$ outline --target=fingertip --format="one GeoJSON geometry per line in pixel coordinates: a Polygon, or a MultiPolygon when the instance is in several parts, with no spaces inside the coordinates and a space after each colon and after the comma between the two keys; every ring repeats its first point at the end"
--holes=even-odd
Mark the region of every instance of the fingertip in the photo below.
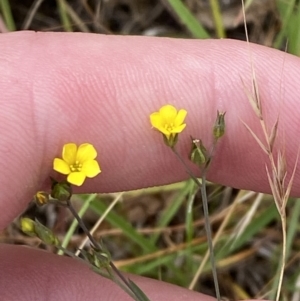
{"type": "MultiPolygon", "coordinates": [[[[0,282],[1,300],[5,301],[18,300],[47,300],[51,301],[70,300],[95,300],[99,301],[120,300],[129,301],[133,299],[125,293],[113,282],[93,272],[84,264],[77,260],[56,255],[43,251],[22,246],[4,245],[0,245],[0,267],[1,273],[6,277],[2,277],[0,282]]],[[[129,277],[141,288],[152,301],[171,300],[200,301],[212,301],[216,299],[169,284],[154,280],[131,275],[129,277]]]]}

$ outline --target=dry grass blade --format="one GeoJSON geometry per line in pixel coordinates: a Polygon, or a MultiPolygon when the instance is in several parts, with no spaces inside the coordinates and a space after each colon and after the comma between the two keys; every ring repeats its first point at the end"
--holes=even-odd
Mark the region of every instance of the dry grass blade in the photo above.
{"type": "MultiPolygon", "coordinates": [[[[212,242],[213,246],[215,246],[223,232],[231,217],[236,207],[240,200],[240,197],[241,191],[237,196],[234,201],[230,207],[229,211],[226,215],[222,223],[214,237],[212,242]]],[[[209,250],[207,250],[204,256],[201,261],[201,263],[198,268],[189,286],[189,289],[194,289],[195,286],[206,264],[209,257],[209,250]]],[[[248,194],[246,197],[247,198],[248,194]]]]}
{"type": "Polygon", "coordinates": [[[206,241],[206,239],[203,235],[203,237],[196,238],[192,240],[192,242],[177,244],[178,245],[173,245],[165,249],[161,249],[158,251],[137,257],[128,259],[118,260],[114,261],[115,267],[120,268],[144,262],[158,258],[167,255],[178,252],[178,251],[183,250],[187,248],[187,246],[191,246],[198,245],[206,241]]]}
{"type": "Polygon", "coordinates": [[[283,153],[280,151],[279,150],[277,157],[277,175],[279,184],[283,187],[284,187],[284,184],[287,174],[286,160],[285,153],[283,153]]]}
{"type": "Polygon", "coordinates": [[[261,119],[262,118],[261,113],[260,106],[259,106],[257,101],[255,97],[252,96],[254,95],[250,92],[248,90],[245,86],[244,82],[243,81],[242,79],[243,87],[244,91],[253,110],[259,119],[261,119]]]}
{"type": "Polygon", "coordinates": [[[257,109],[259,113],[258,118],[259,116],[260,120],[263,120],[263,116],[261,102],[259,94],[258,85],[256,78],[255,69],[254,71],[253,64],[252,65],[252,88],[254,97],[254,101],[257,107],[257,109]]]}
{"type": "Polygon", "coordinates": [[[30,9],[22,26],[22,29],[25,30],[29,29],[30,25],[31,25],[32,21],[34,18],[37,11],[44,0],[35,0],[35,1],[32,5],[30,9]]]}
{"type": "Polygon", "coordinates": [[[82,32],[90,32],[89,28],[88,28],[75,11],[67,2],[65,2],[65,6],[66,10],[70,17],[73,21],[78,27],[82,32]]]}
{"type": "Polygon", "coordinates": [[[254,202],[250,208],[247,212],[245,216],[243,216],[243,217],[235,227],[235,228],[232,234],[231,235],[229,240],[232,245],[234,245],[235,241],[240,237],[251,221],[255,215],[256,212],[258,207],[260,204],[265,194],[259,193],[256,197],[254,202]]]}
{"type": "Polygon", "coordinates": [[[281,205],[281,199],[280,192],[278,190],[278,186],[276,185],[274,185],[274,180],[272,180],[271,176],[268,169],[267,164],[266,166],[266,170],[269,183],[275,203],[277,207],[278,211],[280,211],[281,205]]]}
{"type": "MultiPolygon", "coordinates": [[[[267,125],[263,117],[262,106],[259,94],[258,83],[254,69],[252,53],[251,54],[250,44],[248,44],[250,53],[251,63],[252,89],[252,93],[251,95],[246,91],[247,98],[255,114],[259,118],[262,130],[266,140],[266,145],[260,140],[247,124],[243,123],[248,130],[255,139],[261,148],[268,156],[271,166],[271,173],[269,170],[266,163],[266,171],[268,180],[274,199],[278,211],[280,215],[282,231],[282,238],[283,242],[282,251],[281,262],[278,268],[276,286],[276,301],[279,301],[282,286],[286,257],[286,216],[285,207],[291,188],[292,184],[291,180],[286,190],[284,183],[287,175],[285,156],[285,153],[279,150],[277,157],[277,167],[275,164],[275,160],[273,152],[275,141],[277,137],[279,119],[278,116],[270,134],[267,128],[267,125]]],[[[295,172],[295,169],[293,172],[292,179],[295,172]]],[[[247,31],[246,25],[245,30],[247,31]]]]}
{"type": "Polygon", "coordinates": [[[299,149],[297,155],[297,156],[293,171],[288,185],[286,189],[285,194],[283,198],[283,207],[285,208],[289,197],[290,195],[291,190],[294,179],[295,174],[296,172],[297,166],[299,159],[299,149]]]}
{"type": "MultiPolygon", "coordinates": [[[[110,205],[105,212],[98,220],[91,230],[90,232],[93,236],[95,232],[99,227],[109,213],[113,208],[121,199],[124,193],[122,192],[120,193],[119,193],[110,205]]],[[[80,250],[85,246],[89,239],[87,236],[86,236],[80,245],[78,249],[75,254],[77,256],[81,255],[80,254],[80,250]]]]}
{"type": "Polygon", "coordinates": [[[269,152],[267,148],[265,146],[252,130],[246,123],[242,121],[242,122],[247,129],[251,134],[253,137],[257,142],[263,151],[269,156],[269,152]]]}
{"type": "Polygon", "coordinates": [[[277,117],[277,119],[271,130],[271,134],[269,136],[268,143],[270,147],[270,150],[272,153],[273,149],[275,140],[277,136],[278,127],[279,117],[277,117]]]}

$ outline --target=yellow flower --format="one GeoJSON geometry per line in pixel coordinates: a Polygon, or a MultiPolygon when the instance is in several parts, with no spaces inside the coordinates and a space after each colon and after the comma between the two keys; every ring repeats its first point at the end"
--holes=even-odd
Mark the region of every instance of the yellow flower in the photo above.
{"type": "Polygon", "coordinates": [[[53,164],[53,169],[58,172],[63,174],[68,175],[67,180],[68,182],[77,186],[81,186],[85,180],[86,177],[93,178],[101,172],[98,162],[94,159],[97,157],[97,152],[94,147],[94,146],[88,143],[81,144],[77,149],[77,144],[69,143],[64,145],[62,153],[62,159],[58,158],[55,158],[53,164]]]}
{"type": "Polygon", "coordinates": [[[166,105],[160,108],[159,112],[155,112],[150,115],[150,121],[153,127],[158,130],[164,135],[166,142],[168,146],[172,147],[176,144],[178,134],[182,132],[186,126],[184,120],[187,114],[186,110],[182,109],[178,111],[174,106],[170,105],[166,105]]]}

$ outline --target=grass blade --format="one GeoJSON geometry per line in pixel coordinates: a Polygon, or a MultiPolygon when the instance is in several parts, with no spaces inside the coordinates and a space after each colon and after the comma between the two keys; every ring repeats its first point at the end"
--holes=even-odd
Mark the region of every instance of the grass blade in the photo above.
{"type": "Polygon", "coordinates": [[[167,1],[177,15],[181,21],[187,28],[192,34],[195,38],[204,39],[210,38],[209,34],[207,32],[204,28],[194,16],[186,6],[181,0],[167,0],[167,1]]]}

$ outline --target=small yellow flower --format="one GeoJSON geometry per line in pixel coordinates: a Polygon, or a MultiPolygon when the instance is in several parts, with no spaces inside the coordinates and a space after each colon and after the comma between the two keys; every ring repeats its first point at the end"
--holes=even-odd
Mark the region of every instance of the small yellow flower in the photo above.
{"type": "Polygon", "coordinates": [[[62,158],[55,158],[53,164],[53,169],[58,172],[68,176],[67,181],[72,184],[77,186],[81,186],[85,180],[86,177],[93,178],[101,172],[98,162],[94,159],[97,157],[97,152],[94,147],[94,146],[88,143],[81,144],[77,149],[77,144],[71,143],[63,145],[62,158]]]}
{"type": "Polygon", "coordinates": [[[187,114],[186,110],[182,109],[178,111],[174,106],[170,105],[166,105],[160,108],[159,112],[155,112],[150,115],[150,121],[153,127],[158,130],[163,134],[167,141],[168,146],[174,147],[177,140],[177,135],[185,129],[186,125],[184,122],[184,120],[187,114]]]}

